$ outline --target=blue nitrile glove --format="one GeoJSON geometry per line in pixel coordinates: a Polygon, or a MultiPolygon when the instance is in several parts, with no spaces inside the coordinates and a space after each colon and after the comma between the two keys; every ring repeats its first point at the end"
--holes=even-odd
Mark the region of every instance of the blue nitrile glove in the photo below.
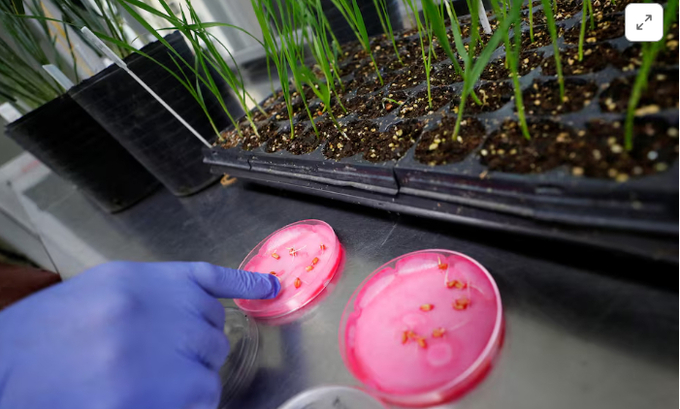
{"type": "Polygon", "coordinates": [[[221,388],[217,371],[226,358],[229,346],[223,331],[225,309],[216,298],[273,298],[279,293],[280,285],[276,276],[234,270],[203,263],[152,263],[112,262],[95,267],[72,279],[39,292],[0,312],[0,409],[171,409],[176,408],[215,409],[221,388]]]}

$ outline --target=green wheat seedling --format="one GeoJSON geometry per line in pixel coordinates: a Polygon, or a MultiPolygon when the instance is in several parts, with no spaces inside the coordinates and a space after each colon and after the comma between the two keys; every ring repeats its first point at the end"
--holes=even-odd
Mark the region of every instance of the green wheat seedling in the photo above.
{"type": "Polygon", "coordinates": [[[0,39],[0,93],[7,99],[14,101],[26,111],[36,108],[63,93],[62,87],[38,67],[54,62],[63,72],[64,70],[56,45],[56,38],[50,31],[41,5],[37,0],[33,0],[26,4],[31,14],[27,14],[22,2],[14,2],[4,1],[0,2],[0,26],[4,35],[0,39]],[[30,23],[30,19],[39,22],[36,30],[30,23]]]}
{"type": "Polygon", "coordinates": [[[403,66],[405,65],[400,55],[396,41],[387,5],[386,0],[373,0],[374,6],[376,9],[384,34],[385,32],[392,45],[396,56],[400,64],[403,66]]]}
{"type": "Polygon", "coordinates": [[[633,149],[633,143],[634,121],[637,108],[643,92],[647,86],[648,78],[654,62],[658,54],[665,46],[665,40],[671,26],[676,19],[678,14],[678,0],[670,0],[667,4],[664,13],[664,34],[661,40],[651,43],[641,43],[641,52],[642,62],[632,88],[631,95],[628,103],[624,127],[624,141],[625,149],[629,151],[633,149]]]}
{"type": "MultiPolygon", "coordinates": [[[[197,101],[207,116],[215,132],[219,138],[220,133],[209,114],[200,88],[201,84],[214,96],[234,126],[239,135],[244,136],[238,122],[229,111],[221,91],[213,79],[211,71],[220,76],[234,92],[241,106],[246,113],[246,117],[253,131],[257,134],[257,128],[252,119],[252,115],[247,105],[247,99],[254,101],[243,85],[242,75],[229,50],[206,30],[211,27],[230,27],[245,32],[245,30],[235,26],[223,23],[204,23],[200,21],[191,3],[187,2],[188,17],[182,8],[180,16],[176,15],[165,0],[158,0],[164,11],[158,10],[138,0],[122,0],[120,4],[132,18],[138,22],[171,52],[171,57],[185,78],[181,83],[197,101]],[[180,31],[190,43],[196,55],[194,65],[190,64],[185,60],[169,45],[160,32],[169,29],[180,31]],[[154,29],[134,8],[148,12],[167,21],[170,27],[160,30],[154,29]],[[218,46],[226,51],[237,68],[235,73],[219,52],[218,46]],[[189,81],[185,70],[193,74],[195,80],[189,81]]],[[[95,33],[101,38],[106,36],[95,33]]],[[[162,68],[171,71],[166,67],[162,68]]]]}
{"type": "MultiPolygon", "coordinates": [[[[471,78],[474,61],[473,56],[477,46],[477,42],[480,37],[473,34],[478,31],[479,20],[477,11],[474,7],[478,3],[473,0],[472,3],[473,7],[470,8],[471,18],[470,28],[471,32],[468,51],[465,57],[465,72],[463,88],[461,95],[461,100],[458,107],[457,118],[453,133],[453,138],[457,138],[460,129],[460,125],[464,116],[464,110],[467,100],[468,95],[473,91],[476,79],[471,78]]],[[[486,67],[488,61],[483,63],[486,67]]],[[[470,2],[468,2],[468,6],[471,6],[470,2]]],[[[490,60],[490,53],[488,57],[490,60]]],[[[480,63],[481,61],[476,62],[480,63]]]]}
{"type": "Polygon", "coordinates": [[[324,74],[324,81],[317,81],[315,76],[310,77],[311,88],[323,103],[325,109],[335,126],[340,129],[339,123],[333,113],[331,104],[333,95],[338,104],[345,113],[347,112],[335,88],[330,59],[332,58],[333,50],[326,40],[328,36],[326,31],[327,27],[324,23],[325,15],[324,16],[320,0],[311,0],[310,8],[307,11],[308,23],[311,28],[311,50],[318,66],[324,74]]]}
{"type": "MultiPolygon", "coordinates": [[[[474,87],[488,63],[492,55],[511,27],[513,23],[519,24],[521,8],[521,2],[514,2],[506,18],[503,18],[498,25],[496,30],[482,50],[477,58],[473,60],[472,54],[475,44],[471,37],[470,51],[466,56],[465,77],[464,75],[463,89],[461,93],[461,101],[458,109],[456,121],[453,133],[453,138],[456,139],[460,130],[460,126],[464,115],[465,101],[473,92],[474,87]]],[[[478,17],[474,17],[476,13],[472,13],[472,22],[474,25],[473,29],[477,29],[477,25],[478,17]]],[[[449,45],[447,54],[452,52],[449,45]]],[[[427,4],[430,0],[425,0],[423,4],[427,4]]],[[[448,46],[444,46],[445,51],[448,46]]]]}
{"type": "MultiPolygon", "coordinates": [[[[402,0],[405,7],[412,15],[416,23],[424,69],[425,69],[428,100],[428,107],[433,107],[431,93],[431,67],[433,51],[433,42],[432,42],[434,31],[431,23],[433,22],[432,13],[425,12],[423,15],[424,19],[421,20],[418,8],[414,0],[402,0]],[[426,40],[429,45],[426,51],[426,40]]],[[[438,15],[438,10],[433,13],[438,15]]],[[[448,43],[448,38],[444,41],[448,43]]]]}
{"type": "MultiPolygon", "coordinates": [[[[462,35],[459,21],[454,9],[451,6],[448,1],[444,1],[443,4],[451,22],[451,29],[456,49],[458,53],[464,61],[468,61],[468,53],[463,43],[462,35]]],[[[428,5],[429,13],[433,14],[433,29],[439,39],[443,36],[446,36],[443,13],[438,17],[434,14],[431,6],[428,5]]],[[[465,74],[453,53],[447,39],[447,45],[443,45],[445,52],[451,61],[457,74],[462,78],[465,78],[465,74]]],[[[478,105],[482,105],[482,102],[473,90],[471,96],[474,102],[478,105]]]]}
{"type": "Polygon", "coordinates": [[[563,101],[565,97],[565,89],[561,58],[558,45],[557,28],[554,18],[552,7],[549,0],[541,0],[543,7],[549,32],[551,36],[558,79],[560,94],[560,100],[563,101]]]}
{"type": "MultiPolygon", "coordinates": [[[[288,70],[286,64],[285,56],[280,51],[280,47],[275,34],[272,30],[269,24],[270,15],[268,9],[266,9],[263,0],[251,0],[252,7],[263,35],[263,45],[268,60],[274,63],[280,83],[281,89],[284,99],[290,122],[291,134],[292,138],[294,135],[293,124],[294,108],[293,110],[292,98],[290,90],[290,83],[288,79],[288,70]]],[[[274,93],[274,87],[272,83],[272,93],[274,93]]]]}
{"type": "MultiPolygon", "coordinates": [[[[457,17],[451,7],[447,4],[444,4],[451,21],[451,29],[453,34],[455,46],[465,65],[465,70],[460,72],[464,85],[464,94],[461,98],[465,101],[469,95],[477,105],[482,105],[482,101],[479,100],[474,92],[474,87],[479,77],[472,79],[473,54],[476,44],[477,37],[471,37],[469,45],[470,49],[469,53],[465,48],[463,42],[457,17]],[[471,84],[471,86],[465,86],[471,84]]],[[[443,17],[441,13],[443,11],[435,6],[433,0],[423,0],[423,7],[425,14],[429,16],[432,22],[432,30],[439,40],[446,55],[452,62],[459,71],[460,67],[457,62],[457,58],[452,49],[448,39],[443,17]]],[[[477,30],[478,26],[478,16],[474,10],[474,5],[471,9],[472,19],[471,30],[477,30]]],[[[461,102],[458,108],[458,119],[462,118],[464,114],[465,102],[461,102]]],[[[486,65],[491,54],[487,54],[485,63],[480,59],[476,61],[486,65]]],[[[457,135],[457,131],[454,129],[454,139],[457,135]]],[[[480,58],[484,58],[481,54],[480,58]]],[[[457,123],[459,128],[459,120],[457,123]]]]}
{"type": "Polygon", "coordinates": [[[319,38],[320,44],[328,62],[335,81],[330,82],[331,89],[335,92],[335,84],[337,83],[344,92],[344,85],[342,79],[340,78],[339,57],[342,53],[342,48],[338,40],[333,32],[329,22],[325,14],[320,0],[305,0],[305,4],[309,17],[309,24],[312,28],[312,32],[319,38]]]}
{"type": "Polygon", "coordinates": [[[371,59],[378,79],[382,86],[384,83],[380,71],[372,52],[367,30],[362,15],[361,10],[356,0],[331,0],[332,2],[348,23],[351,29],[360,43],[363,49],[371,59]]]}
{"type": "Polygon", "coordinates": [[[582,14],[580,30],[578,48],[578,61],[583,61],[583,48],[585,36],[586,28],[586,21],[589,14],[590,16],[591,31],[594,29],[594,16],[592,10],[592,4],[591,0],[583,0],[582,10],[582,14]]]}
{"type": "MultiPolygon", "coordinates": [[[[521,85],[519,81],[519,64],[521,52],[521,44],[522,40],[521,33],[521,21],[511,21],[511,25],[513,32],[513,36],[511,40],[509,32],[505,33],[503,37],[506,51],[506,64],[512,78],[515,101],[517,113],[523,135],[527,139],[531,138],[528,128],[522,94],[521,85]]],[[[496,15],[500,15],[499,10],[500,6],[496,0],[491,0],[492,6],[496,15]]],[[[509,17],[504,17],[500,16],[500,21],[509,17]]]]}
{"type": "Polygon", "coordinates": [[[510,56],[509,67],[513,83],[515,98],[516,109],[523,135],[527,139],[531,139],[527,124],[521,86],[519,80],[519,70],[518,66],[521,58],[521,21],[514,21],[513,30],[513,45],[507,40],[506,47],[506,53],[510,56]]]}
{"type": "MultiPolygon", "coordinates": [[[[125,34],[124,25],[124,20],[111,0],[94,0],[91,2],[83,2],[71,0],[52,0],[62,14],[62,20],[67,24],[77,27],[88,27],[92,31],[106,34],[109,37],[115,39],[118,43],[122,42],[128,44],[130,44],[125,34]]],[[[131,53],[129,47],[124,47],[112,43],[108,45],[116,54],[123,58],[131,53]]],[[[93,50],[99,54],[99,50],[93,49],[93,50]]]]}
{"type": "Polygon", "coordinates": [[[18,102],[22,102],[26,109],[33,109],[55,98],[61,94],[63,90],[55,81],[48,77],[41,71],[34,69],[32,62],[17,52],[6,42],[0,37],[0,93],[9,100],[18,102]]]}
{"type": "MultiPolygon", "coordinates": [[[[209,72],[201,73],[199,68],[202,53],[197,53],[194,63],[194,65],[189,64],[185,59],[170,46],[159,31],[155,29],[134,9],[129,5],[131,5],[164,19],[171,25],[173,29],[177,29],[188,38],[193,37],[189,32],[184,20],[174,14],[167,4],[161,3],[166,13],[164,13],[144,3],[133,0],[125,0],[121,2],[121,6],[150,33],[170,51],[170,55],[174,63],[182,74],[182,79],[176,74],[171,69],[160,64],[159,65],[172,74],[174,78],[180,82],[194,98],[199,104],[209,121],[216,135],[220,138],[220,131],[215,124],[213,119],[208,112],[206,103],[200,90],[200,80],[219,101],[223,99],[220,91],[213,86],[214,82],[209,72]],[[188,70],[195,75],[196,82],[189,80],[184,70],[188,70]]],[[[231,122],[233,123],[238,134],[243,137],[242,132],[237,122],[230,113],[226,110],[224,102],[220,101],[231,122]]],[[[138,52],[141,55],[150,58],[148,55],[138,52]]],[[[96,33],[98,37],[102,38],[101,33],[96,33]]]]}
{"type": "MultiPolygon", "coordinates": [[[[312,79],[313,74],[308,75],[309,68],[305,64],[305,42],[309,37],[306,31],[306,10],[303,3],[291,2],[284,2],[280,0],[276,0],[276,4],[282,15],[280,21],[276,18],[273,0],[262,2],[270,17],[274,22],[281,41],[280,53],[284,56],[290,73],[290,77],[297,92],[311,121],[311,124],[316,135],[320,136],[312,115],[305,93],[305,86],[315,90],[315,85],[312,79]]],[[[293,118],[290,114],[291,138],[294,138],[293,118]]],[[[281,81],[289,81],[286,75],[281,81]]]]}
{"type": "Polygon", "coordinates": [[[531,43],[534,43],[533,21],[533,0],[529,0],[528,5],[529,30],[531,43]]]}

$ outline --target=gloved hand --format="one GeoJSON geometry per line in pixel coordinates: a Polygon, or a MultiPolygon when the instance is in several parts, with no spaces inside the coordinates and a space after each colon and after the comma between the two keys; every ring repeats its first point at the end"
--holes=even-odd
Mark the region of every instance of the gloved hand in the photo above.
{"type": "Polygon", "coordinates": [[[0,312],[0,409],[46,408],[63,409],[171,409],[175,408],[214,409],[217,405],[221,388],[217,371],[226,358],[229,348],[227,339],[223,332],[224,308],[216,298],[273,298],[279,293],[280,285],[276,276],[234,270],[203,263],[152,263],[112,262],[95,267],[78,276],[28,297],[0,312]]]}

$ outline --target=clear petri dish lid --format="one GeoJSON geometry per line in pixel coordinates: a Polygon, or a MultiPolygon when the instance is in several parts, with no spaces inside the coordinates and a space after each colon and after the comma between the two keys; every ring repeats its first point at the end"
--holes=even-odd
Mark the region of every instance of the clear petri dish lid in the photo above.
{"type": "Polygon", "coordinates": [[[281,409],[378,409],[387,409],[382,403],[368,394],[358,389],[344,386],[324,386],[317,388],[305,391],[295,396],[278,408],[281,409]]]}
{"type": "Polygon", "coordinates": [[[229,403],[249,386],[255,374],[259,344],[259,333],[256,323],[237,308],[225,307],[225,318],[224,332],[229,341],[230,351],[219,372],[222,386],[219,408],[226,408],[229,403]]]}
{"type": "Polygon", "coordinates": [[[235,300],[236,305],[253,317],[272,318],[284,316],[302,308],[313,300],[328,286],[340,265],[342,253],[341,245],[331,226],[321,220],[304,220],[286,226],[274,232],[258,244],[248,255],[238,268],[244,270],[274,274],[280,279],[281,290],[277,298],[268,300],[235,300]]]}
{"type": "Polygon", "coordinates": [[[371,394],[391,403],[407,406],[435,405],[457,398],[472,389],[487,374],[502,343],[503,321],[501,298],[495,282],[486,269],[475,260],[463,254],[447,250],[423,250],[404,255],[394,259],[374,271],[353,294],[343,313],[339,334],[340,351],[345,364],[353,375],[362,382],[371,394]]]}

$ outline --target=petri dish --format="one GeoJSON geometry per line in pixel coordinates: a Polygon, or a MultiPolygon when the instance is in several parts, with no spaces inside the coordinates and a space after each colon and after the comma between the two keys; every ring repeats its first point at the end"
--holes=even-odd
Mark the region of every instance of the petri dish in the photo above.
{"type": "Polygon", "coordinates": [[[325,386],[302,392],[295,396],[278,408],[281,409],[381,409],[387,409],[382,403],[361,390],[355,388],[343,386],[325,386]]]}
{"type": "Polygon", "coordinates": [[[226,408],[230,402],[248,387],[254,378],[259,347],[259,333],[256,323],[237,308],[225,307],[225,319],[224,332],[229,341],[230,349],[229,353],[219,372],[222,385],[219,408],[226,408]]]}
{"type": "Polygon", "coordinates": [[[277,275],[281,284],[281,291],[275,299],[267,300],[234,300],[237,306],[253,317],[276,318],[289,314],[305,306],[315,298],[328,286],[339,267],[342,251],[340,243],[331,226],[321,220],[303,220],[286,226],[273,233],[258,244],[248,255],[238,269],[277,275]]]}
{"type": "Polygon", "coordinates": [[[353,294],[343,313],[339,333],[340,351],[345,364],[353,375],[364,384],[368,392],[388,402],[406,406],[423,406],[439,404],[461,396],[473,388],[489,371],[502,343],[503,321],[501,298],[494,280],[483,266],[468,256],[448,250],[422,250],[395,258],[372,273],[353,294]]]}

